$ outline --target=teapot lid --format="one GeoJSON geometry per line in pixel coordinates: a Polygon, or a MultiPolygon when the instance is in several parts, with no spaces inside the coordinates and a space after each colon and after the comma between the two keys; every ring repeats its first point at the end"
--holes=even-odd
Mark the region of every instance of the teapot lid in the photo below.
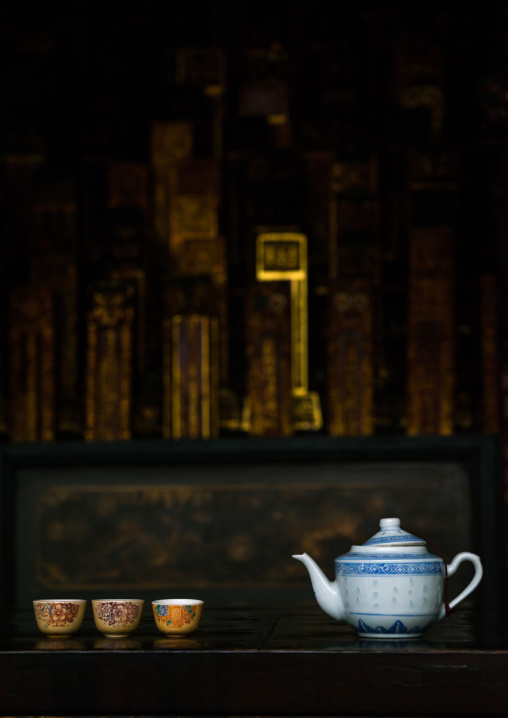
{"type": "Polygon", "coordinates": [[[405,531],[400,528],[400,520],[397,518],[385,518],[380,520],[380,531],[365,542],[363,546],[387,546],[424,546],[426,542],[421,538],[405,531]]]}

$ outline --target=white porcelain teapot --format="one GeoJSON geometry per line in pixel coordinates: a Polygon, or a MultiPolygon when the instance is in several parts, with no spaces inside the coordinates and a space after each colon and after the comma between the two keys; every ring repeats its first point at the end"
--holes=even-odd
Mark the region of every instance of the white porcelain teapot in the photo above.
{"type": "Polygon", "coordinates": [[[349,552],[335,559],[336,578],[333,582],[329,581],[311,557],[306,554],[292,556],[307,566],[317,601],[323,610],[335,619],[344,620],[362,637],[373,638],[418,638],[434,623],[442,618],[477,587],[481,580],[483,573],[480,557],[468,552],[458,553],[447,567],[443,560],[428,551],[424,540],[401,529],[399,518],[389,518],[380,520],[380,531],[361,546],[352,546],[349,552]],[[475,569],[474,576],[466,588],[447,605],[445,594],[445,578],[455,573],[460,564],[466,560],[471,561],[475,569]]]}

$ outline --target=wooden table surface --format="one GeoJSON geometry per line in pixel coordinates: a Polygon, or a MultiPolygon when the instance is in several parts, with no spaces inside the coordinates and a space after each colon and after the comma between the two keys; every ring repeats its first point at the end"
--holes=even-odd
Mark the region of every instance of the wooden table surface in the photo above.
{"type": "Polygon", "coordinates": [[[320,716],[508,716],[508,637],[504,613],[482,615],[479,611],[461,610],[432,627],[422,639],[363,640],[343,623],[332,620],[312,604],[263,607],[230,606],[217,604],[206,605],[200,627],[188,637],[168,639],[156,629],[149,603],[145,604],[141,626],[127,639],[106,639],[95,629],[89,604],[84,624],[76,635],[66,639],[46,639],[38,630],[31,610],[5,614],[1,622],[0,653],[0,716],[66,715],[97,716],[117,715],[320,716]]]}

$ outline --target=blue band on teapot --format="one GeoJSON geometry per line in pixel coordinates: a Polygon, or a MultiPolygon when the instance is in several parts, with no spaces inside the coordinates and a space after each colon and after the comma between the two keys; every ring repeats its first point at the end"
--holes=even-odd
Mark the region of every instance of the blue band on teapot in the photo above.
{"type": "Polygon", "coordinates": [[[443,563],[440,561],[388,562],[370,561],[369,562],[357,561],[346,562],[342,561],[336,561],[336,571],[337,575],[413,575],[417,576],[426,575],[438,575],[443,573],[443,563]]]}

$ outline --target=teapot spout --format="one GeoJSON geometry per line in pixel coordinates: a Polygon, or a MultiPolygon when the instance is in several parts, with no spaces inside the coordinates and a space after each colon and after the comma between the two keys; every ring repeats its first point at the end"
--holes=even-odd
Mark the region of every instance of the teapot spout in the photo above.
{"type": "Polygon", "coordinates": [[[332,582],[328,580],[324,574],[312,558],[308,554],[304,553],[300,555],[293,555],[293,558],[303,563],[306,567],[310,576],[315,596],[318,603],[323,610],[332,617],[341,621],[344,617],[344,606],[337,581],[332,582]]]}

